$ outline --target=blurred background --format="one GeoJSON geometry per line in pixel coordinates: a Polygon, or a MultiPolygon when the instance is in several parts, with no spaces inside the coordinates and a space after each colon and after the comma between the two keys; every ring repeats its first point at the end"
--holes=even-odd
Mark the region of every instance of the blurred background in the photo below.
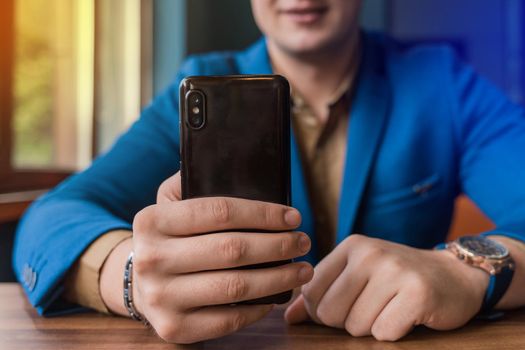
{"type": "MultiPolygon", "coordinates": [[[[117,135],[125,130],[137,117],[144,106],[170,83],[184,57],[189,54],[217,50],[234,50],[244,48],[260,36],[251,16],[249,0],[1,0],[0,5],[0,281],[11,280],[10,260],[13,232],[20,215],[32,200],[70,174],[87,166],[96,155],[108,149],[117,135]]],[[[365,29],[386,32],[410,45],[426,42],[446,42],[453,46],[461,57],[508,93],[515,102],[525,102],[525,3],[520,0],[365,0],[361,23],[365,29]]],[[[476,232],[492,224],[464,199],[459,205],[466,214],[456,216],[452,235],[464,232],[476,232]]]]}

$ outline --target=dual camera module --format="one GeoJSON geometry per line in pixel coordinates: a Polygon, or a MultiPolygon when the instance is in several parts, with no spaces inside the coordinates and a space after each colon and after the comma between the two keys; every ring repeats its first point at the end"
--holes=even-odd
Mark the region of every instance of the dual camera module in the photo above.
{"type": "Polygon", "coordinates": [[[197,90],[192,90],[187,93],[186,98],[187,104],[186,106],[187,122],[190,127],[194,129],[200,129],[204,126],[205,122],[205,96],[201,91],[197,90]]]}

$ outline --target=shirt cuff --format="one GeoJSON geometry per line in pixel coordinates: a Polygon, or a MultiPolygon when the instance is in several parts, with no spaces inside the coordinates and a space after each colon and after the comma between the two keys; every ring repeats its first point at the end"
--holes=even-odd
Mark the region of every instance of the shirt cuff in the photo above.
{"type": "Polygon", "coordinates": [[[100,272],[105,261],[115,247],[121,242],[128,238],[132,237],[132,231],[119,230],[117,231],[111,231],[101,236],[90,245],[77,261],[68,274],[65,281],[65,287],[64,296],[66,300],[105,313],[110,313],[103,301],[100,293],[99,284],[100,272]]]}
{"type": "Polygon", "coordinates": [[[489,231],[488,231],[481,233],[481,235],[486,236],[502,236],[510,238],[516,240],[520,242],[525,243],[525,235],[520,232],[519,234],[518,231],[502,229],[497,229],[496,227],[496,229],[489,231]]]}

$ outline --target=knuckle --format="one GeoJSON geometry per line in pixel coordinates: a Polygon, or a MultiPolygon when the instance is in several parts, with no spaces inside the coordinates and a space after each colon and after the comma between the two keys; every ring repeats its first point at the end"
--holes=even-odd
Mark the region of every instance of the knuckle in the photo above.
{"type": "Polygon", "coordinates": [[[248,286],[246,280],[238,273],[233,273],[230,277],[226,279],[226,286],[225,290],[226,296],[229,300],[237,301],[243,299],[246,295],[248,291],[248,286]]]}
{"type": "Polygon", "coordinates": [[[345,322],[345,330],[350,334],[355,337],[360,337],[368,335],[368,330],[364,329],[360,324],[349,317],[345,322]]]}
{"type": "Polygon", "coordinates": [[[246,316],[242,313],[241,312],[237,312],[233,314],[233,315],[230,319],[228,327],[225,332],[234,332],[244,327],[244,326],[247,322],[246,316]]]}
{"type": "Polygon", "coordinates": [[[382,330],[378,331],[373,330],[372,332],[372,336],[378,341],[392,341],[395,339],[391,339],[387,333],[382,330]]]}
{"type": "Polygon", "coordinates": [[[341,326],[341,320],[337,320],[337,318],[334,314],[333,310],[329,307],[327,303],[321,302],[318,306],[318,307],[316,311],[317,318],[324,324],[331,327],[337,327],[341,326]]]}
{"type": "Polygon", "coordinates": [[[161,259],[159,254],[157,250],[151,248],[143,249],[139,249],[137,247],[134,254],[133,261],[133,267],[134,271],[140,275],[148,272],[153,271],[157,268],[161,259]]]}
{"type": "Polygon", "coordinates": [[[384,265],[382,266],[385,270],[391,276],[396,276],[401,272],[405,270],[405,260],[400,256],[391,256],[383,260],[384,261],[384,265]]]}
{"type": "Polygon", "coordinates": [[[362,242],[364,237],[364,236],[360,234],[352,234],[346,238],[345,241],[346,244],[353,245],[359,242],[362,242]]]}
{"type": "Polygon", "coordinates": [[[409,276],[411,289],[415,291],[415,293],[420,295],[426,293],[428,288],[428,286],[426,280],[421,274],[413,272],[409,276]]]}
{"type": "Polygon", "coordinates": [[[168,191],[169,185],[169,179],[167,179],[162,182],[157,191],[157,198],[162,197],[160,196],[165,196],[170,192],[168,191]]]}
{"type": "Polygon", "coordinates": [[[271,225],[275,224],[277,217],[273,206],[269,205],[263,205],[265,204],[261,205],[262,215],[263,220],[265,225],[271,225]]]}
{"type": "Polygon", "coordinates": [[[374,263],[378,261],[383,261],[386,255],[386,251],[384,247],[377,245],[370,245],[366,250],[363,257],[362,262],[366,264],[367,263],[374,263]]]}
{"type": "Polygon", "coordinates": [[[360,234],[355,233],[348,236],[347,240],[350,241],[359,241],[363,239],[364,237],[364,236],[360,234]]]}
{"type": "Polygon", "coordinates": [[[372,328],[371,333],[374,338],[379,341],[396,341],[400,339],[401,337],[402,336],[393,331],[389,331],[387,328],[379,326],[374,325],[372,328]]]}
{"type": "Polygon", "coordinates": [[[383,328],[384,330],[383,324],[376,320],[372,326],[371,330],[371,334],[376,340],[381,341],[387,341],[387,339],[385,339],[385,334],[383,328]]]}
{"type": "Polygon", "coordinates": [[[166,299],[163,294],[158,288],[150,287],[144,287],[146,286],[142,287],[143,293],[143,298],[146,304],[150,307],[154,309],[162,308],[163,304],[165,304],[166,299]]]}
{"type": "Polygon", "coordinates": [[[354,336],[355,330],[355,324],[349,317],[345,322],[344,327],[347,332],[353,336],[354,336]]]}
{"type": "Polygon", "coordinates": [[[185,339],[181,336],[182,332],[179,323],[166,321],[161,322],[161,323],[154,326],[155,331],[160,338],[169,343],[184,343],[185,339]]]}
{"type": "Polygon", "coordinates": [[[149,231],[154,223],[154,219],[151,217],[155,215],[155,210],[153,206],[150,206],[143,209],[137,213],[134,217],[132,225],[134,233],[140,234],[149,231]]]}
{"type": "Polygon", "coordinates": [[[429,305],[433,301],[434,295],[434,291],[431,286],[426,277],[418,273],[413,273],[409,279],[409,283],[412,294],[412,300],[417,303],[424,305],[429,305]]]}
{"type": "Polygon", "coordinates": [[[279,251],[280,255],[281,258],[285,258],[291,255],[292,251],[293,253],[294,239],[289,235],[285,236],[287,237],[283,237],[280,241],[280,247],[279,251]]]}
{"type": "Polygon", "coordinates": [[[403,335],[400,327],[399,320],[391,317],[380,317],[372,325],[370,333],[376,340],[381,341],[395,341],[400,339],[403,335]]]}
{"type": "Polygon", "coordinates": [[[301,289],[302,294],[305,301],[306,302],[310,304],[313,304],[315,300],[315,293],[314,288],[313,288],[311,283],[306,283],[308,284],[303,285],[301,289]]]}
{"type": "Polygon", "coordinates": [[[239,237],[229,237],[222,242],[220,249],[226,262],[234,265],[238,264],[242,262],[244,257],[245,257],[247,248],[246,241],[239,237]]]}
{"type": "Polygon", "coordinates": [[[225,198],[219,198],[211,202],[211,207],[213,216],[217,223],[222,224],[226,224],[230,221],[232,212],[232,205],[231,201],[225,198]]]}
{"type": "Polygon", "coordinates": [[[201,199],[182,201],[178,203],[178,210],[180,218],[188,223],[195,223],[199,219],[198,215],[199,215],[207,210],[201,199]]]}
{"type": "Polygon", "coordinates": [[[227,317],[220,321],[216,323],[215,327],[215,334],[222,335],[233,333],[240,329],[244,327],[247,321],[246,316],[240,312],[234,312],[231,316],[227,317]]]}

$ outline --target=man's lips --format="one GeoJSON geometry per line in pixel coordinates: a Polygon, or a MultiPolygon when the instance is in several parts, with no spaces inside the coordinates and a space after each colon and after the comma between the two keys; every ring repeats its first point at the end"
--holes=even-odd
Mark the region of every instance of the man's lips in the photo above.
{"type": "Polygon", "coordinates": [[[312,24],[320,20],[328,11],[328,7],[297,7],[293,8],[285,9],[279,11],[280,14],[284,15],[289,18],[293,21],[299,24],[312,24]]]}

